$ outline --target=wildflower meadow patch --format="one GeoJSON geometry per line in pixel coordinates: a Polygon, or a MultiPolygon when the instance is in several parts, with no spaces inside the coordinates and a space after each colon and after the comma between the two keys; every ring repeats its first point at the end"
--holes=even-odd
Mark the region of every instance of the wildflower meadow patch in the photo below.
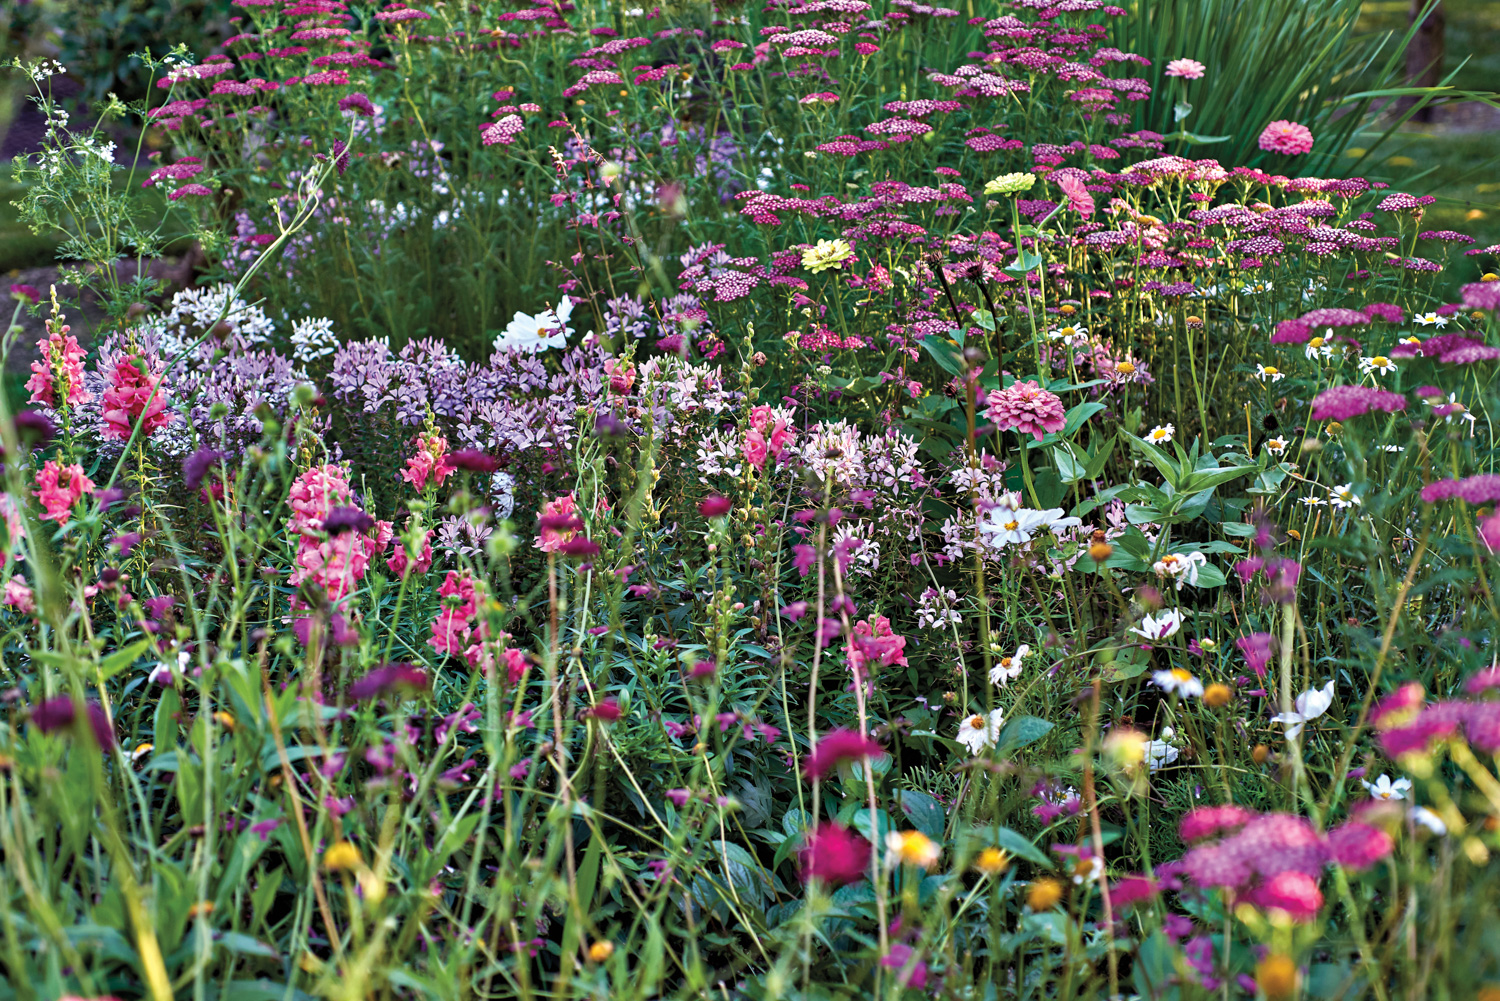
{"type": "Polygon", "coordinates": [[[23,386],[0,403],[5,539],[0,649],[0,997],[24,999],[711,998],[1500,998],[1500,667],[1496,667],[1500,248],[1422,224],[1432,197],[1340,170],[1329,135],[1390,127],[1379,104],[1289,120],[1302,89],[1229,137],[1189,132],[1193,88],[1219,88],[1211,50],[1174,52],[1162,66],[1120,47],[1141,14],[1095,0],[1020,0],[955,9],[907,0],[670,4],[240,0],[214,55],[148,55],[150,99],[96,102],[87,128],[50,96],[57,63],[18,62],[49,125],[44,148],[15,162],[24,219],[57,238],[107,317],[85,333],[56,289],[12,284],[11,353],[23,310],[46,324],[23,386]],[[181,291],[114,264],[197,246],[206,271],[181,291]],[[127,125],[141,138],[132,156],[111,145],[127,125]],[[1175,101],[1177,133],[1149,130],[1175,101]]]}

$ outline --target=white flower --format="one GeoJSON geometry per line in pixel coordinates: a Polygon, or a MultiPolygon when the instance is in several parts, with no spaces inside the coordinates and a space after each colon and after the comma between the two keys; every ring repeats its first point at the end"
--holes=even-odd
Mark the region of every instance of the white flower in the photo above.
{"type": "Polygon", "coordinates": [[[1170,424],[1156,426],[1151,432],[1146,435],[1146,440],[1154,444],[1165,444],[1171,441],[1175,432],[1175,426],[1170,424]]]}
{"type": "Polygon", "coordinates": [[[1177,748],[1164,740],[1157,739],[1147,742],[1145,750],[1149,771],[1154,772],[1163,767],[1176,761],[1180,754],[1177,748]]]}
{"type": "Polygon", "coordinates": [[[340,342],[333,330],[332,320],[328,318],[315,318],[309,317],[294,321],[291,339],[293,358],[305,365],[323,357],[334,354],[340,346],[340,342]]]}
{"type": "Polygon", "coordinates": [[[999,658],[994,663],[989,674],[989,678],[992,683],[1004,686],[1008,680],[1013,680],[1021,675],[1023,659],[1030,654],[1029,644],[1020,644],[1013,655],[999,658]]]}
{"type": "Polygon", "coordinates": [[[1302,731],[1306,723],[1324,714],[1332,704],[1335,687],[1335,681],[1330,680],[1322,689],[1314,689],[1303,692],[1294,700],[1295,711],[1279,713],[1271,717],[1271,722],[1287,724],[1286,734],[1287,739],[1295,739],[1302,731]]]}
{"type": "Polygon", "coordinates": [[[1360,364],[1361,371],[1367,374],[1376,373],[1384,375],[1396,370],[1397,366],[1394,361],[1383,355],[1361,357],[1360,364]]]}
{"type": "Polygon", "coordinates": [[[1434,312],[1428,312],[1427,314],[1415,315],[1411,318],[1414,323],[1426,326],[1436,325],[1440,328],[1445,327],[1449,321],[1448,317],[1440,315],[1434,312]]]}
{"type": "Polygon", "coordinates": [[[1373,798],[1383,800],[1404,800],[1406,792],[1410,791],[1412,787],[1411,781],[1404,777],[1393,781],[1388,775],[1383,774],[1373,783],[1361,779],[1361,783],[1368,790],[1373,798]]]}
{"type": "Polygon", "coordinates": [[[1284,453],[1289,443],[1285,438],[1276,437],[1265,442],[1265,447],[1271,454],[1279,456],[1284,453]]]}
{"type": "Polygon", "coordinates": [[[1068,324],[1054,329],[1049,332],[1049,339],[1061,341],[1064,345],[1072,347],[1088,340],[1088,331],[1087,327],[1068,324]]]}
{"type": "Polygon", "coordinates": [[[518,311],[502,333],[496,339],[494,346],[496,351],[520,351],[535,353],[551,348],[566,348],[567,338],[573,331],[567,324],[573,308],[572,300],[565,295],[557,309],[546,309],[535,316],[530,316],[518,311]]]}
{"type": "Polygon", "coordinates": [[[988,545],[996,549],[1028,542],[1042,528],[1047,528],[1055,532],[1061,529],[1082,524],[1079,518],[1064,518],[1062,509],[1035,510],[1017,507],[1015,495],[1006,495],[996,507],[990,509],[978,526],[988,545]]]}
{"type": "Polygon", "coordinates": [[[1382,451],[1389,453],[1397,453],[1404,452],[1404,447],[1391,444],[1379,446],[1382,451]]]}
{"type": "Polygon", "coordinates": [[[1459,420],[1466,420],[1471,424],[1470,433],[1473,434],[1476,417],[1463,403],[1458,400],[1456,393],[1449,393],[1446,402],[1439,398],[1428,401],[1430,406],[1436,408],[1440,407],[1444,408],[1443,420],[1447,423],[1452,423],[1459,420]]]}
{"type": "Polygon", "coordinates": [[[1201,552],[1166,554],[1162,559],[1154,563],[1152,569],[1159,576],[1173,578],[1176,582],[1175,586],[1178,591],[1187,583],[1197,587],[1200,570],[1207,564],[1207,557],[1201,552]]]}
{"type": "Polygon", "coordinates": [[[971,714],[960,723],[957,734],[957,740],[968,748],[972,754],[978,754],[983,748],[995,746],[998,740],[1003,718],[1003,709],[996,708],[986,717],[980,714],[971,714]]]}
{"type": "Polygon", "coordinates": [[[1262,281],[1242,286],[1241,291],[1242,295],[1250,296],[1270,291],[1274,288],[1273,283],[1269,281],[1262,281]]]}
{"type": "Polygon", "coordinates": [[[1425,827],[1434,834],[1440,836],[1447,834],[1448,830],[1446,823],[1434,812],[1427,808],[1419,806],[1412,806],[1411,815],[1412,820],[1425,827]]]}
{"type": "MultiPolygon", "coordinates": [[[[1332,357],[1333,349],[1327,337],[1314,337],[1309,340],[1304,349],[1305,356],[1310,360],[1316,360],[1320,358],[1332,357]]],[[[1333,333],[1330,328],[1329,334],[1333,333]]]]}
{"type": "Polygon", "coordinates": [[[1343,484],[1330,489],[1329,501],[1336,508],[1342,510],[1354,506],[1358,506],[1362,504],[1361,498],[1352,491],[1352,484],[1343,484]]]}
{"type": "Polygon", "coordinates": [[[1150,615],[1145,615],[1139,625],[1128,630],[1149,640],[1158,641],[1174,636],[1181,628],[1183,621],[1183,614],[1178,609],[1168,609],[1154,617],[1150,615]]]}
{"type": "Polygon", "coordinates": [[[1274,366],[1268,366],[1257,363],[1255,376],[1261,381],[1264,382],[1268,380],[1274,383],[1280,381],[1285,378],[1285,374],[1274,366]]]}
{"type": "Polygon", "coordinates": [[[1298,499],[1300,502],[1310,507],[1321,506],[1327,503],[1326,499],[1317,495],[1308,495],[1298,499]]]}
{"type": "Polygon", "coordinates": [[[1176,693],[1183,697],[1203,696],[1204,686],[1190,671],[1180,668],[1154,672],[1152,679],[1154,683],[1168,693],[1176,693]]]}

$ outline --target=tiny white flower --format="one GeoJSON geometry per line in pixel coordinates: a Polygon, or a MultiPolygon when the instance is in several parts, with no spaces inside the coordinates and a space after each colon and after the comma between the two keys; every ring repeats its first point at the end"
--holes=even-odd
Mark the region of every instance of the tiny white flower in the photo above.
{"type": "Polygon", "coordinates": [[[1380,446],[1380,449],[1388,453],[1397,453],[1404,452],[1404,447],[1390,444],[1380,446]]]}
{"type": "Polygon", "coordinates": [[[1412,785],[1410,780],[1403,777],[1393,781],[1388,775],[1383,774],[1373,783],[1361,779],[1361,782],[1374,798],[1382,800],[1405,800],[1405,792],[1411,791],[1412,785]]]}
{"type": "Polygon", "coordinates": [[[1129,631],[1149,640],[1158,641],[1171,637],[1179,631],[1183,623],[1183,615],[1179,609],[1168,609],[1156,616],[1146,615],[1138,626],[1132,627],[1129,631]]]}
{"type": "Polygon", "coordinates": [[[1438,836],[1446,835],[1448,831],[1447,825],[1436,813],[1429,809],[1421,806],[1413,806],[1411,810],[1412,820],[1426,828],[1434,834],[1438,836]]]}
{"type": "Polygon", "coordinates": [[[1309,495],[1299,498],[1299,501],[1305,505],[1311,507],[1321,506],[1328,503],[1326,499],[1318,495],[1309,495]]]}
{"type": "Polygon", "coordinates": [[[1329,501],[1335,508],[1341,510],[1356,506],[1360,506],[1362,502],[1361,498],[1353,492],[1351,483],[1336,486],[1330,490],[1329,501]]]}
{"type": "Polygon", "coordinates": [[[1159,425],[1146,435],[1146,440],[1154,444],[1164,444],[1168,443],[1172,440],[1175,433],[1175,427],[1171,423],[1163,425],[1159,425]]]}
{"type": "Polygon", "coordinates": [[[1335,687],[1335,681],[1330,680],[1322,689],[1311,689],[1297,696],[1294,703],[1294,711],[1279,713],[1271,717],[1271,723],[1279,722],[1287,725],[1285,736],[1289,739],[1295,739],[1302,731],[1306,723],[1323,715],[1332,704],[1335,687]]]}
{"type": "Polygon", "coordinates": [[[1147,742],[1145,750],[1149,771],[1154,772],[1165,766],[1175,762],[1181,754],[1178,749],[1164,740],[1157,739],[1147,742]]]}
{"type": "Polygon", "coordinates": [[[1285,378],[1285,374],[1274,366],[1268,366],[1258,363],[1256,367],[1256,378],[1263,382],[1269,381],[1273,383],[1280,381],[1285,378]]]}
{"type": "Polygon", "coordinates": [[[1003,710],[997,707],[986,717],[977,713],[969,715],[960,723],[956,739],[967,747],[972,754],[978,754],[985,748],[995,746],[998,740],[1003,718],[1003,710]]]}
{"type": "Polygon", "coordinates": [[[1381,375],[1385,375],[1396,370],[1397,366],[1394,361],[1383,355],[1361,357],[1360,368],[1363,373],[1370,374],[1377,373],[1381,375]]]}
{"type": "Polygon", "coordinates": [[[1193,676],[1191,672],[1181,668],[1153,672],[1152,681],[1169,694],[1177,694],[1183,697],[1202,697],[1205,688],[1199,679],[1193,676]]]}
{"type": "Polygon", "coordinates": [[[1013,680],[1021,675],[1023,664],[1023,659],[1030,654],[1029,644],[1020,644],[1013,655],[999,658],[994,663],[988,676],[992,683],[1005,686],[1009,680],[1013,680]]]}

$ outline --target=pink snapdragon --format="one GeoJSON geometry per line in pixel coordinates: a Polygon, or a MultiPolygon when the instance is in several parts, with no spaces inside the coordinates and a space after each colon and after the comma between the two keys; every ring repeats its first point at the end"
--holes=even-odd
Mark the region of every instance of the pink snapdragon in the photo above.
{"type": "Polygon", "coordinates": [[[582,525],[577,516],[576,502],[572,494],[568,493],[560,496],[545,504],[539,519],[540,531],[534,546],[544,552],[552,553],[560,550],[564,544],[572,540],[582,525]]]}
{"type": "Polygon", "coordinates": [[[104,391],[101,411],[105,422],[103,433],[106,438],[124,441],[129,440],[136,424],[141,423],[141,435],[146,438],[170,422],[174,415],[166,412],[165,403],[160,387],[162,376],[149,374],[146,360],[141,355],[131,354],[117,358],[109,374],[110,387],[104,391]]]}
{"type": "Polygon", "coordinates": [[[31,391],[30,402],[52,407],[61,405],[76,406],[90,402],[92,398],[83,381],[83,361],[86,353],[80,346],[67,325],[56,327],[49,319],[47,336],[37,343],[41,359],[31,364],[32,374],[24,386],[31,391]]]}
{"type": "Polygon", "coordinates": [[[866,665],[872,661],[882,666],[900,665],[905,667],[908,663],[904,651],[907,641],[905,637],[895,634],[888,618],[876,613],[864,621],[855,622],[847,651],[850,667],[857,675],[862,673],[866,665]]]}
{"type": "Polygon", "coordinates": [[[603,369],[608,379],[611,391],[617,395],[627,395],[631,390],[636,380],[636,373],[633,363],[613,358],[604,360],[603,369]]]}
{"type": "Polygon", "coordinates": [[[791,425],[791,413],[765,404],[752,408],[750,416],[750,426],[741,449],[746,461],[759,470],[764,467],[768,459],[778,462],[795,437],[796,431],[791,425]]]}
{"type": "Polygon", "coordinates": [[[445,437],[435,431],[425,431],[415,438],[416,452],[407,462],[406,467],[398,476],[420,492],[424,490],[427,481],[430,477],[436,486],[441,486],[443,480],[455,470],[447,455],[447,443],[445,437]]]}
{"type": "Polygon", "coordinates": [[[77,463],[62,467],[56,460],[48,460],[35,476],[36,496],[45,510],[42,520],[52,520],[63,526],[70,520],[72,507],[86,494],[94,492],[95,486],[77,463]]]}

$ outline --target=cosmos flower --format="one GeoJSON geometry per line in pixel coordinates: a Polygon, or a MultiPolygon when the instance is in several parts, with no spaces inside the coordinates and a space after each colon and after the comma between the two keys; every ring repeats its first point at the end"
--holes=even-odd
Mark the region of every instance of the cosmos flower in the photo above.
{"type": "Polygon", "coordinates": [[[573,307],[572,299],[564,295],[556,308],[547,308],[533,317],[518,311],[493,345],[497,352],[517,351],[534,354],[552,348],[566,348],[568,336],[574,332],[568,324],[573,307]]]}
{"type": "Polygon", "coordinates": [[[1179,609],[1168,609],[1155,616],[1145,615],[1138,626],[1131,627],[1129,631],[1149,640],[1158,641],[1169,638],[1179,631],[1183,622],[1183,615],[1179,609]]]}
{"type": "Polygon", "coordinates": [[[1183,668],[1155,671],[1152,677],[1153,683],[1168,693],[1186,697],[1202,696],[1204,691],[1203,683],[1190,672],[1183,668]]]}
{"type": "Polygon", "coordinates": [[[1412,783],[1410,779],[1402,777],[1393,781],[1387,774],[1382,774],[1374,783],[1361,779],[1361,783],[1369,792],[1372,798],[1384,801],[1395,800],[1404,800],[1412,788],[1412,783]]]}
{"type": "Polygon", "coordinates": [[[1323,688],[1307,690],[1295,698],[1294,711],[1279,713],[1271,717],[1271,722],[1286,724],[1287,728],[1285,734],[1288,739],[1296,739],[1308,722],[1323,715],[1332,704],[1336,681],[1330,680],[1323,688]]]}
{"type": "Polygon", "coordinates": [[[959,726],[956,739],[970,750],[971,754],[979,754],[984,748],[994,747],[998,740],[1003,720],[1003,709],[995,708],[987,717],[977,713],[966,716],[959,726]]]}

